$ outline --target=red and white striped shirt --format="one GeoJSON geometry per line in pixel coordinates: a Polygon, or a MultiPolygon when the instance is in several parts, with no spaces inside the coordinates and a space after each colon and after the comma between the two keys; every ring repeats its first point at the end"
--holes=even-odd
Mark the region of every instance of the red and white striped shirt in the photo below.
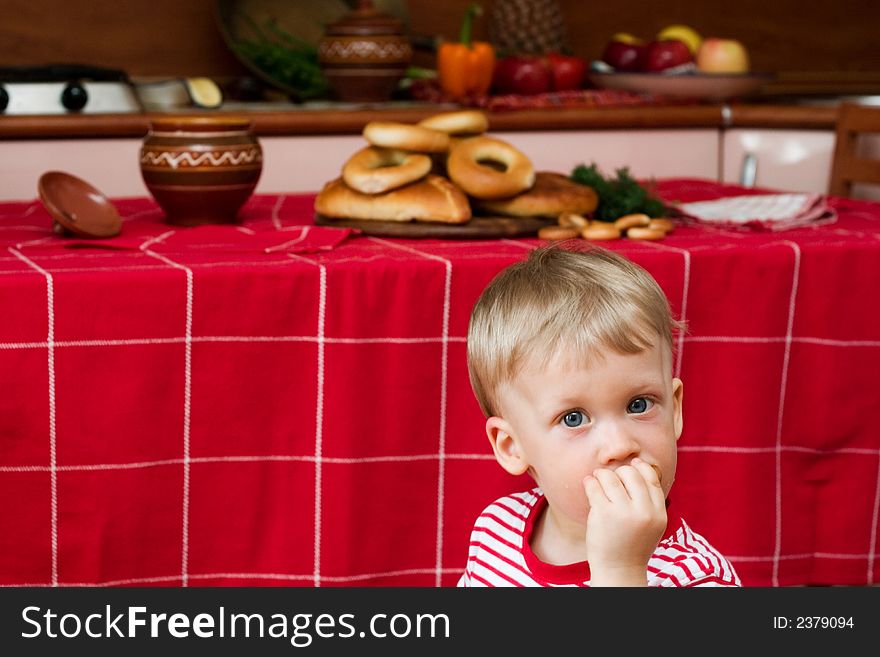
{"type": "MultiPolygon", "coordinates": [[[[529,542],[535,523],[548,504],[542,492],[538,487],[531,490],[502,497],[488,506],[478,518],[472,531],[467,567],[457,585],[463,587],[542,586],[590,586],[590,566],[587,561],[565,565],[552,565],[540,561],[531,550],[529,542]]],[[[677,516],[669,514],[667,530],[647,564],[648,585],[658,587],[724,586],[741,586],[740,578],[726,558],[677,516]]]]}

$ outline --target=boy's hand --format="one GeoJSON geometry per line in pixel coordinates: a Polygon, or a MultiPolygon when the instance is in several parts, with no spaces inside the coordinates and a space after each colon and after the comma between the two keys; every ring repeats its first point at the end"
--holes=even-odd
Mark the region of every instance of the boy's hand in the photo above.
{"type": "Polygon", "coordinates": [[[631,463],[613,470],[601,468],[584,478],[584,488],[591,507],[587,521],[586,544],[591,573],[591,586],[647,586],[647,564],[666,527],[667,520],[664,494],[656,471],[647,463],[636,457],[631,463]]]}

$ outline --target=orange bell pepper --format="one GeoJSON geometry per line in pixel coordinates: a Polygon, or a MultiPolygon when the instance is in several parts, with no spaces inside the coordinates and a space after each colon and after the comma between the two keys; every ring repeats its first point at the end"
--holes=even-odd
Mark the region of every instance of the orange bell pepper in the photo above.
{"type": "Polygon", "coordinates": [[[458,42],[449,42],[441,44],[438,49],[437,59],[438,67],[438,78],[442,91],[452,97],[458,99],[486,94],[491,86],[495,60],[495,52],[491,43],[472,40],[472,30],[474,17],[482,13],[482,8],[474,3],[466,9],[458,42]]]}

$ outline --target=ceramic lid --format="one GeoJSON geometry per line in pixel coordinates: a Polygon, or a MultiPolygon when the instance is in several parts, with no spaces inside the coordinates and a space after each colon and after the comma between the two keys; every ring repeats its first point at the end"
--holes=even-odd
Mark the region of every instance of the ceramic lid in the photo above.
{"type": "Polygon", "coordinates": [[[375,8],[371,0],[359,0],[357,8],[344,16],[338,21],[327,26],[326,35],[368,36],[387,35],[403,35],[403,25],[402,21],[391,15],[380,11],[375,8]]]}
{"type": "Polygon", "coordinates": [[[102,193],[85,181],[73,175],[60,171],[50,171],[43,174],[38,181],[38,191],[41,202],[56,222],[72,233],[80,237],[99,238],[113,237],[121,232],[122,220],[115,207],[102,193]]]}

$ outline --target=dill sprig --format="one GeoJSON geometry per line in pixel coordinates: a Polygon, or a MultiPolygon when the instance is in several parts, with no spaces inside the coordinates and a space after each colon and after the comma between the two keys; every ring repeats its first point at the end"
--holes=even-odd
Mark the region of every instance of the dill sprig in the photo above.
{"type": "Polygon", "coordinates": [[[237,52],[275,82],[293,92],[300,101],[327,96],[329,90],[329,84],[325,77],[318,58],[317,47],[293,35],[282,28],[274,18],[267,19],[261,28],[251,17],[245,15],[245,19],[255,35],[255,39],[238,39],[233,46],[237,52]]]}
{"type": "Polygon", "coordinates": [[[604,176],[594,162],[589,166],[581,164],[573,169],[569,179],[580,184],[591,187],[596,191],[599,201],[593,217],[598,220],[611,222],[624,215],[635,213],[643,213],[651,217],[662,217],[668,215],[669,209],[653,192],[654,183],[652,179],[647,188],[631,176],[628,166],[617,169],[613,177],[604,176]]]}

